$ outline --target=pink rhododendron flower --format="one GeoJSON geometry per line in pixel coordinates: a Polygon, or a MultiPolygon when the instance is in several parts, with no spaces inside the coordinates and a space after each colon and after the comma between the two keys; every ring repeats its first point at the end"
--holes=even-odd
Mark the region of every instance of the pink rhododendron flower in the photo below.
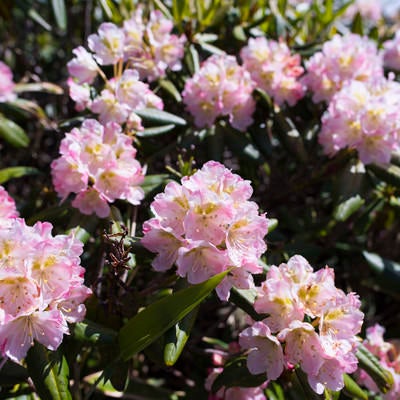
{"type": "Polygon", "coordinates": [[[136,151],[132,144],[132,138],[122,133],[119,125],[115,123],[108,123],[104,126],[95,120],[85,120],[80,129],[74,128],[62,141],[60,147],[61,156],[51,163],[53,182],[56,190],[63,200],[71,193],[77,194],[72,204],[85,214],[90,214],[94,212],[100,217],[107,217],[110,211],[109,204],[117,199],[126,200],[132,204],[139,204],[143,197],[143,191],[139,186],[144,178],[143,172],[139,162],[135,159],[136,151]]]}
{"type": "Polygon", "coordinates": [[[385,332],[385,328],[378,324],[376,324],[366,329],[366,339],[363,344],[368,350],[378,358],[380,363],[384,369],[391,373],[393,380],[393,385],[390,390],[385,393],[381,393],[372,378],[363,370],[359,369],[357,372],[357,380],[359,384],[363,385],[373,392],[377,394],[384,400],[397,400],[400,396],[400,343],[397,339],[386,341],[383,336],[385,332]]]}
{"type": "Polygon", "coordinates": [[[91,53],[89,53],[84,47],[80,46],[72,50],[76,57],[69,61],[67,65],[68,71],[71,77],[75,78],[79,84],[85,83],[92,84],[98,73],[99,68],[91,53]]]}
{"type": "Polygon", "coordinates": [[[399,132],[398,111],[400,103],[400,84],[396,82],[382,79],[374,83],[368,83],[353,81],[334,96],[327,111],[322,117],[322,128],[318,139],[323,148],[325,153],[332,156],[342,148],[352,148],[357,149],[360,160],[365,164],[378,162],[383,163],[389,163],[392,152],[399,149],[399,132]]]}
{"type": "MultiPolygon", "coordinates": [[[[124,44],[125,36],[123,30],[112,23],[107,22],[101,24],[97,34],[91,34],[88,38],[88,45],[91,51],[95,53],[94,57],[100,65],[104,65],[115,64],[124,57],[124,44]]],[[[85,62],[87,66],[88,57],[85,54],[85,62]]],[[[75,54],[80,54],[75,51],[75,54]]]]}
{"type": "Polygon", "coordinates": [[[299,55],[292,55],[287,45],[282,41],[278,42],[273,40],[268,40],[264,37],[250,38],[246,47],[242,48],[240,55],[243,61],[243,65],[250,73],[251,77],[261,89],[271,96],[278,105],[282,105],[285,101],[292,106],[304,95],[305,89],[304,85],[297,78],[303,74],[304,70],[301,66],[301,60],[299,55]]]}
{"type": "Polygon", "coordinates": [[[0,61],[0,102],[4,102],[12,100],[16,97],[14,93],[13,92],[15,84],[13,81],[13,75],[11,70],[5,63],[0,61]]]}
{"type": "Polygon", "coordinates": [[[4,222],[3,221],[7,219],[18,217],[18,212],[16,208],[15,202],[4,188],[4,187],[0,185],[0,221],[4,222]]]}
{"type": "Polygon", "coordinates": [[[130,19],[124,21],[123,28],[125,35],[125,59],[133,68],[139,72],[141,79],[146,79],[152,81],[165,76],[168,68],[174,71],[180,70],[184,51],[184,46],[186,39],[184,35],[178,36],[171,33],[173,26],[173,22],[169,20],[158,10],[151,11],[147,22],[143,16],[143,9],[139,6],[130,19]]]}
{"type": "Polygon", "coordinates": [[[266,373],[268,379],[277,379],[285,368],[291,368],[297,364],[307,375],[309,384],[316,393],[322,394],[326,388],[337,391],[344,387],[343,374],[354,372],[357,368],[357,359],[355,355],[358,344],[355,337],[360,331],[364,314],[359,310],[361,303],[354,293],[347,294],[334,286],[334,271],[327,267],[316,272],[303,257],[297,255],[291,258],[288,263],[270,267],[265,281],[259,289],[254,306],[258,314],[268,314],[262,321],[256,322],[241,333],[239,342],[243,349],[252,349],[248,357],[247,365],[252,374],[266,373]]]}
{"type": "Polygon", "coordinates": [[[230,273],[217,288],[217,293],[221,299],[228,299],[231,287],[246,288],[255,287],[250,273],[256,273],[262,271],[257,260],[267,248],[263,239],[267,232],[268,224],[264,215],[259,215],[257,205],[248,200],[252,192],[250,184],[215,161],[209,161],[199,170],[191,176],[182,178],[181,183],[171,182],[167,184],[164,192],[157,195],[151,205],[151,209],[155,217],[144,223],[142,244],[149,250],[158,254],[152,265],[157,271],[164,271],[176,264],[177,274],[188,279],[190,283],[200,283],[225,270],[232,268],[230,273]]]}
{"type": "Polygon", "coordinates": [[[67,79],[67,84],[69,88],[69,94],[71,98],[75,103],[75,109],[78,111],[82,111],[89,107],[91,103],[90,88],[89,84],[79,84],[75,82],[72,78],[67,79]]]}
{"type": "Polygon", "coordinates": [[[252,117],[255,107],[255,103],[252,97],[252,93],[256,85],[251,78],[249,73],[242,67],[238,65],[235,57],[226,55],[213,55],[204,62],[198,72],[191,78],[186,81],[185,88],[182,94],[184,102],[189,112],[193,115],[196,126],[201,127],[207,126],[210,127],[218,117],[229,116],[229,120],[232,126],[243,132],[253,121],[252,117]]]}
{"type": "Polygon", "coordinates": [[[383,77],[383,63],[381,54],[378,51],[376,43],[366,37],[362,37],[356,34],[348,34],[344,36],[335,35],[332,39],[324,43],[321,51],[314,54],[306,63],[306,73],[302,81],[312,92],[314,102],[325,101],[330,101],[335,93],[348,83],[353,80],[365,82],[368,81],[372,82],[383,77]]]}
{"type": "Polygon", "coordinates": [[[51,236],[52,224],[39,222],[31,227],[26,225],[23,219],[15,218],[10,220],[8,225],[0,228],[0,303],[1,316],[0,321],[0,349],[3,355],[17,362],[22,361],[35,339],[51,350],[55,350],[60,344],[64,335],[69,333],[67,322],[79,322],[84,318],[85,312],[84,301],[91,294],[91,290],[84,285],[83,278],[84,270],[80,265],[80,255],[83,249],[83,244],[72,236],[61,235],[51,236]]]}
{"type": "Polygon", "coordinates": [[[394,38],[383,43],[384,50],[383,54],[384,60],[384,66],[390,69],[396,70],[396,71],[400,70],[400,31],[396,31],[394,38]]]}
{"type": "Polygon", "coordinates": [[[347,19],[352,20],[356,15],[358,13],[365,19],[369,20],[373,22],[378,22],[382,17],[382,5],[380,0],[355,0],[354,3],[349,6],[346,10],[344,17],[347,19]]]}

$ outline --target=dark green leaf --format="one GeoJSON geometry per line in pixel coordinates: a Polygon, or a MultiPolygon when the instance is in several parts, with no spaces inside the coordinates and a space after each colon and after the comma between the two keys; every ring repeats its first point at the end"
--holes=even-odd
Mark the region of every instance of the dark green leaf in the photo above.
{"type": "Polygon", "coordinates": [[[146,128],[141,131],[139,131],[135,134],[139,137],[149,137],[158,136],[163,134],[169,132],[174,129],[176,125],[172,124],[168,124],[170,125],[164,125],[156,127],[146,128]]]}
{"type": "Polygon", "coordinates": [[[27,366],[29,374],[35,386],[37,392],[41,399],[52,400],[71,400],[72,398],[68,388],[69,378],[68,379],[69,369],[65,358],[59,351],[53,352],[48,351],[44,346],[38,343],[36,343],[28,352],[26,359],[27,366]]]}
{"type": "Polygon", "coordinates": [[[145,194],[147,194],[154,190],[158,187],[165,184],[170,175],[166,174],[157,174],[155,175],[146,175],[142,184],[141,185],[142,189],[144,190],[145,194]]]}
{"type": "Polygon", "coordinates": [[[186,125],[186,121],[182,118],[170,113],[160,110],[153,108],[148,108],[144,109],[138,110],[134,112],[145,122],[154,124],[165,125],[173,124],[182,126],[186,125]]]}
{"type": "Polygon", "coordinates": [[[24,367],[9,360],[8,360],[1,369],[0,374],[0,385],[3,386],[10,385],[14,385],[26,381],[29,377],[28,371],[24,367]]]}
{"type": "Polygon", "coordinates": [[[345,221],[361,207],[365,202],[359,195],[356,195],[346,200],[340,204],[337,208],[334,213],[334,217],[337,221],[341,221],[341,222],[345,221]]]}
{"type": "Polygon", "coordinates": [[[352,22],[351,31],[362,36],[363,34],[364,29],[363,26],[363,20],[361,14],[358,12],[354,18],[352,22]]]}
{"type": "Polygon", "coordinates": [[[400,264],[393,261],[384,258],[375,253],[363,251],[363,255],[366,260],[368,264],[377,276],[375,283],[376,283],[384,289],[397,293],[400,286],[400,264]]]}
{"type": "Polygon", "coordinates": [[[1,137],[14,147],[18,148],[21,147],[27,147],[29,143],[29,138],[21,127],[14,122],[10,120],[0,116],[0,137],[1,137]]]}
{"type": "Polygon", "coordinates": [[[371,171],[379,178],[385,182],[397,187],[400,187],[400,168],[396,165],[371,164],[367,166],[367,169],[371,171]]]}
{"type": "Polygon", "coordinates": [[[254,309],[254,302],[256,295],[253,289],[245,290],[241,290],[234,288],[231,289],[230,301],[238,307],[244,311],[255,321],[259,321],[265,318],[265,315],[257,313],[254,309]]]}
{"type": "Polygon", "coordinates": [[[367,349],[362,345],[360,345],[356,355],[358,359],[359,363],[359,368],[365,370],[368,374],[374,381],[378,387],[381,392],[385,393],[390,390],[393,384],[393,377],[390,372],[384,369],[380,364],[378,359],[367,349]]]}
{"type": "Polygon", "coordinates": [[[345,394],[352,398],[352,399],[363,400],[368,400],[368,394],[363,390],[360,387],[348,374],[344,374],[343,379],[344,377],[344,384],[345,386],[343,390],[345,394]]]}
{"type": "Polygon", "coordinates": [[[197,307],[174,326],[169,329],[165,335],[164,361],[167,366],[171,366],[175,364],[182,352],[185,346],[190,334],[192,328],[196,319],[198,311],[198,307],[197,307]]]}
{"type": "Polygon", "coordinates": [[[35,175],[40,173],[41,172],[37,169],[32,167],[23,166],[19,166],[17,167],[13,167],[5,168],[0,170],[0,184],[2,184],[10,180],[11,179],[22,177],[28,175],[35,175]]]}
{"type": "Polygon", "coordinates": [[[255,375],[251,374],[248,369],[246,364],[247,356],[241,356],[229,361],[225,364],[222,372],[216,378],[212,385],[212,390],[215,394],[221,387],[256,387],[262,385],[267,379],[266,373],[255,375]]]}
{"type": "Polygon", "coordinates": [[[117,336],[117,332],[110,329],[102,326],[94,322],[87,320],[83,321],[75,324],[72,331],[72,335],[78,340],[101,344],[111,344],[116,343],[117,336]]]}
{"type": "Polygon", "coordinates": [[[66,8],[64,0],[51,0],[53,11],[56,21],[57,24],[60,29],[64,31],[67,27],[66,8]]]}
{"type": "Polygon", "coordinates": [[[45,92],[53,94],[61,95],[64,93],[63,89],[59,86],[53,83],[49,82],[37,82],[33,83],[19,83],[15,85],[15,92],[19,93],[28,92],[45,92]]]}
{"type": "Polygon", "coordinates": [[[167,296],[156,302],[151,304],[146,308],[128,321],[126,325],[122,328],[119,334],[120,354],[123,359],[128,359],[138,352],[142,350],[158,338],[171,327],[179,321],[186,315],[199,305],[222,280],[229,271],[225,271],[200,284],[192,286],[167,296]]]}
{"type": "Polygon", "coordinates": [[[173,97],[176,102],[180,103],[182,100],[182,98],[178,90],[171,80],[161,79],[159,83],[162,88],[169,94],[173,97]]]}
{"type": "Polygon", "coordinates": [[[28,12],[28,16],[37,23],[45,29],[45,30],[50,31],[52,30],[52,28],[50,24],[34,9],[32,7],[28,12]]]}

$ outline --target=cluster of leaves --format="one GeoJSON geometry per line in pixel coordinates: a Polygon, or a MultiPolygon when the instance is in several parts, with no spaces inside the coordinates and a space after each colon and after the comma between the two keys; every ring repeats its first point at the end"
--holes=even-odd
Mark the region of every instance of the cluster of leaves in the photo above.
{"type": "MultiPolygon", "coordinates": [[[[23,367],[7,361],[0,373],[1,398],[35,398],[35,392],[43,399],[111,398],[121,392],[129,398],[152,399],[207,398],[203,383],[211,363],[207,348],[211,346],[226,348],[244,326],[245,312],[258,319],[245,293],[234,292],[230,303],[220,303],[212,293],[225,274],[220,274],[199,285],[189,287],[173,273],[158,274],[150,266],[153,256],[138,243],[142,222],[150,217],[148,205],[167,182],[190,174],[208,160],[219,160],[253,183],[254,199],[274,222],[267,237],[268,250],[262,261],[267,265],[279,264],[294,254],[302,254],[314,265],[335,267],[339,286],[360,293],[367,326],[378,321],[388,329],[388,336],[400,337],[398,308],[399,304],[400,265],[393,261],[400,258],[398,240],[400,205],[400,156],[393,155],[391,166],[369,165],[364,172],[357,169],[357,159],[352,151],[343,151],[330,160],[323,155],[317,141],[324,105],[314,105],[307,96],[294,107],[277,110],[266,93],[259,90],[254,94],[257,101],[254,124],[244,133],[234,130],[226,120],[219,120],[212,128],[196,129],[183,105],[181,95],[185,80],[198,70],[201,62],[210,55],[225,52],[236,55],[256,30],[276,40],[282,37],[302,56],[307,57],[320,48],[321,44],[343,28],[338,21],[350,2],[338,6],[332,1],[314,2],[307,12],[297,12],[284,1],[238,0],[149,2],[148,7],[159,9],[174,22],[176,30],[188,37],[182,72],[168,72],[168,76],[152,86],[164,102],[166,111],[144,110],[138,112],[146,128],[135,139],[140,161],[148,167],[143,186],[146,196],[140,208],[117,202],[108,221],[92,216],[84,217],[67,203],[60,204],[50,180],[49,164],[57,155],[58,145],[64,133],[83,119],[76,114],[64,90],[67,75],[66,64],[74,47],[82,44],[102,21],[121,23],[137,5],[129,0],[72,0],[6,1],[0,3],[1,58],[13,67],[19,97],[14,101],[0,104],[1,169],[0,180],[16,200],[21,215],[30,223],[40,220],[51,221],[58,232],[73,231],[86,244],[82,262],[86,269],[86,281],[96,294],[87,302],[87,320],[77,324],[57,352],[52,353],[37,344],[32,348],[23,367]]],[[[269,398],[314,398],[302,377],[286,374],[267,388],[269,398]]],[[[215,381],[214,390],[222,386],[253,385],[257,378],[250,376],[242,359],[236,358],[228,364],[223,375],[215,381]]],[[[392,33],[387,25],[369,26],[357,15],[352,24],[353,31],[382,41],[392,33]]],[[[391,380],[365,351],[358,358],[383,391],[391,380]]],[[[339,397],[366,399],[368,395],[346,376],[346,390],[339,397]]],[[[338,398],[339,394],[327,394],[328,398],[338,398]]]]}

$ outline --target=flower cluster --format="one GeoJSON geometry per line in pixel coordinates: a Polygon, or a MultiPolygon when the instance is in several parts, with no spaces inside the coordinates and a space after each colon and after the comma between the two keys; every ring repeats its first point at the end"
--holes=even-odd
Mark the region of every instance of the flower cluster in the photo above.
{"type": "Polygon", "coordinates": [[[15,84],[13,81],[13,75],[11,69],[4,63],[0,61],[0,102],[4,102],[12,100],[15,98],[15,94],[13,92],[15,84]]]}
{"type": "Polygon", "coordinates": [[[151,209],[155,217],[145,222],[143,226],[144,235],[142,242],[147,249],[158,254],[151,265],[158,271],[164,271],[176,264],[178,275],[186,278],[192,284],[200,283],[221,272],[231,268],[230,272],[217,288],[217,293],[221,299],[228,300],[231,287],[246,288],[255,286],[251,274],[262,271],[258,259],[267,248],[263,239],[267,232],[268,222],[264,215],[259,215],[256,203],[249,201],[252,191],[250,182],[231,172],[222,165],[214,161],[209,161],[192,176],[183,178],[180,185],[175,182],[168,183],[164,192],[157,195],[151,205],[151,209]]]}
{"type": "Polygon", "coordinates": [[[85,214],[90,214],[94,212],[100,217],[108,217],[110,210],[109,203],[121,198],[135,205],[139,204],[143,197],[143,191],[139,186],[144,178],[143,172],[140,163],[135,159],[136,150],[132,145],[132,138],[122,133],[119,125],[113,122],[108,123],[104,126],[95,120],[88,119],[84,121],[80,129],[75,128],[61,141],[60,150],[61,156],[51,163],[53,183],[58,194],[64,200],[71,192],[77,195],[71,204],[85,214]]]}
{"type": "Polygon", "coordinates": [[[0,220],[3,225],[5,220],[12,218],[16,218],[19,215],[14,201],[10,196],[3,186],[0,185],[0,220]]]}
{"type": "Polygon", "coordinates": [[[90,289],[84,286],[83,278],[84,270],[80,265],[80,255],[83,249],[83,244],[72,236],[63,235],[51,236],[52,224],[38,222],[32,227],[26,225],[23,219],[15,218],[10,220],[8,226],[0,228],[0,348],[3,355],[17,362],[24,358],[34,340],[38,341],[51,350],[55,350],[60,344],[64,335],[69,333],[67,322],[74,323],[82,320],[85,314],[85,307],[82,303],[91,293],[90,289]]]}
{"type": "Polygon", "coordinates": [[[363,314],[360,310],[360,301],[354,293],[346,294],[334,285],[334,270],[328,267],[315,272],[306,260],[300,256],[294,256],[285,264],[270,267],[266,280],[258,290],[258,295],[254,306],[257,313],[269,315],[264,319],[255,323],[240,334],[239,343],[243,349],[249,349],[247,364],[249,371],[253,374],[266,373],[268,380],[276,380],[287,366],[291,368],[297,364],[307,375],[309,384],[316,393],[321,394],[325,388],[337,391],[344,387],[343,374],[354,372],[357,368],[357,359],[355,355],[357,344],[355,336],[360,330],[363,320],[363,314]]]}
{"type": "Polygon", "coordinates": [[[205,383],[206,390],[210,392],[208,399],[209,400],[267,400],[265,393],[264,395],[264,390],[268,382],[264,382],[261,386],[253,387],[231,387],[227,388],[223,386],[214,394],[212,393],[212,387],[216,379],[223,371],[223,366],[232,354],[239,352],[240,348],[237,342],[231,342],[229,346],[228,352],[221,350],[212,349],[212,359],[215,367],[211,369],[205,383]]]}
{"type": "Polygon", "coordinates": [[[400,84],[396,82],[382,79],[377,83],[369,83],[354,81],[349,84],[333,97],[328,109],[322,118],[322,128],[318,139],[323,148],[325,153],[331,155],[344,148],[353,148],[357,149],[360,160],[365,164],[377,162],[389,163],[392,151],[399,149],[399,128],[400,84]]]}
{"type": "MultiPolygon", "coordinates": [[[[363,344],[368,350],[378,358],[380,363],[384,369],[388,370],[393,375],[393,385],[387,393],[380,393],[380,395],[383,400],[398,400],[400,397],[400,344],[397,340],[388,342],[384,340],[383,336],[385,332],[385,328],[377,324],[368,328],[366,332],[366,339],[363,344]]],[[[362,384],[374,393],[379,393],[379,390],[375,383],[367,373],[363,370],[359,369],[357,375],[357,379],[360,384],[362,384]]]]}
{"type": "Polygon", "coordinates": [[[229,120],[232,126],[238,130],[243,131],[253,122],[252,115],[255,109],[255,103],[252,97],[252,93],[255,87],[255,83],[251,78],[250,73],[237,63],[235,57],[226,55],[213,55],[206,60],[202,65],[199,71],[195,73],[193,77],[187,80],[185,86],[183,93],[183,100],[189,112],[193,115],[195,124],[198,127],[211,126],[218,117],[223,116],[229,116],[229,120]]]}
{"type": "Polygon", "coordinates": [[[249,38],[248,45],[241,50],[240,54],[243,61],[243,65],[250,73],[252,78],[262,90],[271,96],[278,105],[282,105],[285,101],[291,106],[304,96],[305,89],[303,84],[297,79],[304,71],[301,65],[301,60],[299,55],[292,55],[288,46],[282,41],[278,42],[273,40],[267,40],[265,37],[249,38]]]}
{"type": "Polygon", "coordinates": [[[102,123],[113,121],[121,124],[125,122],[133,129],[138,130],[142,129],[139,117],[135,114],[135,110],[139,110],[147,107],[162,109],[163,105],[162,99],[155,95],[148,85],[139,79],[146,79],[150,81],[165,76],[167,67],[173,70],[180,70],[185,38],[170,34],[173,24],[158,11],[151,11],[148,23],[144,23],[143,11],[140,7],[130,19],[125,21],[122,29],[112,23],[102,23],[96,34],[89,35],[88,46],[92,53],[80,46],[73,50],[75,56],[67,65],[70,76],[68,83],[71,97],[76,103],[76,110],[81,111],[88,107],[92,112],[99,114],[99,118],[102,123]],[[96,93],[93,84],[99,74],[105,82],[104,88],[93,99],[93,93],[96,93]],[[112,78],[108,79],[101,66],[114,65],[114,74],[112,78]]]}
{"type": "Polygon", "coordinates": [[[383,43],[384,48],[384,52],[383,57],[385,67],[398,71],[400,70],[400,31],[397,31],[393,39],[387,41],[383,43]]]}
{"type": "Polygon", "coordinates": [[[382,57],[378,51],[376,43],[366,37],[362,37],[356,34],[348,34],[344,36],[335,35],[331,40],[324,43],[321,51],[314,54],[306,63],[306,74],[303,79],[304,84],[313,92],[313,102],[325,101],[329,102],[335,93],[352,80],[363,81],[373,81],[383,77],[383,68],[382,57]]]}

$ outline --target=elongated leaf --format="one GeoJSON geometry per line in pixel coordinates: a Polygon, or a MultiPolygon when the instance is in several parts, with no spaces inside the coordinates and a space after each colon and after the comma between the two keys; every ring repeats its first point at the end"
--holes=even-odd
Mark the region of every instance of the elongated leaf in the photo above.
{"type": "Polygon", "coordinates": [[[376,282],[383,288],[396,293],[400,285],[400,264],[393,261],[384,258],[375,253],[363,251],[363,255],[368,264],[375,273],[378,278],[376,282]]]}
{"type": "Polygon", "coordinates": [[[117,336],[117,332],[88,320],[86,320],[75,324],[72,334],[76,339],[93,343],[106,344],[112,344],[116,342],[117,336]]]}
{"type": "Polygon", "coordinates": [[[167,179],[169,178],[169,174],[156,174],[154,175],[146,175],[143,182],[141,186],[144,191],[146,195],[158,187],[166,183],[167,179]]]}
{"type": "Polygon", "coordinates": [[[388,166],[380,164],[371,164],[367,166],[367,169],[373,172],[377,177],[381,179],[385,182],[397,187],[400,187],[400,167],[399,167],[395,165],[388,165],[388,166]]]}
{"type": "Polygon", "coordinates": [[[139,137],[149,137],[158,136],[163,134],[169,132],[174,129],[176,125],[172,124],[167,124],[169,125],[164,125],[156,127],[146,128],[142,131],[139,131],[135,134],[139,137]]]}
{"type": "Polygon", "coordinates": [[[334,217],[337,221],[341,221],[341,222],[345,221],[361,207],[365,202],[359,195],[357,195],[348,199],[340,204],[337,208],[334,213],[334,217]]]}
{"type": "Polygon", "coordinates": [[[4,386],[9,385],[14,385],[28,380],[29,376],[28,371],[24,367],[9,360],[4,364],[1,370],[0,375],[0,385],[4,386]]]}
{"type": "Polygon", "coordinates": [[[348,374],[344,374],[344,385],[345,385],[344,389],[343,389],[345,393],[353,399],[364,400],[368,400],[368,394],[363,390],[360,387],[348,374]]]}
{"type": "Polygon", "coordinates": [[[225,271],[198,285],[195,285],[165,297],[158,301],[150,305],[144,310],[129,320],[119,333],[120,356],[125,360],[142,350],[158,338],[171,327],[179,321],[186,315],[199,305],[222,280],[229,271],[225,271]]]}
{"type": "Polygon", "coordinates": [[[141,109],[134,112],[145,122],[162,125],[166,125],[170,124],[179,125],[183,126],[186,125],[186,121],[182,118],[170,113],[160,110],[152,108],[145,109],[141,109]]]}
{"type": "Polygon", "coordinates": [[[359,362],[359,367],[365,370],[368,374],[374,381],[378,387],[381,392],[386,393],[392,387],[393,383],[393,377],[390,372],[384,369],[380,364],[377,358],[366,348],[362,345],[360,345],[356,354],[357,358],[359,362]]]}
{"type": "Polygon", "coordinates": [[[37,82],[33,83],[20,83],[16,84],[14,89],[16,93],[29,92],[46,92],[48,93],[60,95],[64,93],[63,89],[59,86],[53,83],[49,82],[37,82]]]}
{"type": "Polygon", "coordinates": [[[26,117],[33,116],[41,120],[47,120],[47,117],[43,109],[37,104],[34,101],[18,98],[9,103],[8,101],[7,106],[16,111],[22,113],[26,117]]]}
{"type": "Polygon", "coordinates": [[[50,31],[52,30],[52,28],[50,24],[34,9],[32,7],[28,12],[28,16],[37,23],[45,29],[45,30],[50,31]]]}
{"type": "Polygon", "coordinates": [[[0,137],[1,137],[14,147],[18,148],[21,147],[27,147],[29,143],[29,138],[21,127],[14,122],[10,120],[0,116],[0,137]]]}
{"type": "Polygon", "coordinates": [[[254,387],[259,386],[264,383],[267,379],[266,373],[255,375],[251,374],[248,369],[246,363],[247,357],[241,356],[227,362],[224,366],[222,373],[218,375],[213,383],[212,390],[215,394],[221,387],[254,387]]]}
{"type": "Polygon", "coordinates": [[[230,301],[238,307],[247,313],[254,321],[259,321],[267,317],[263,314],[258,314],[254,309],[254,301],[256,297],[256,293],[253,289],[243,290],[232,288],[231,292],[230,301]]]}
{"type": "Polygon", "coordinates": [[[2,184],[10,180],[11,179],[17,178],[28,175],[35,175],[40,173],[41,172],[37,169],[33,167],[21,166],[17,166],[19,167],[13,167],[5,168],[0,170],[0,184],[2,184]]]}
{"type": "Polygon", "coordinates": [[[176,102],[180,103],[182,100],[181,94],[179,92],[175,85],[170,80],[162,79],[159,83],[162,88],[169,94],[173,97],[176,102]]]}
{"type": "Polygon", "coordinates": [[[66,12],[66,8],[64,0],[51,0],[52,7],[56,22],[59,28],[64,31],[66,29],[67,23],[66,12]]]}
{"type": "Polygon", "coordinates": [[[190,334],[192,328],[196,319],[198,311],[198,307],[197,307],[174,326],[167,331],[165,336],[164,361],[167,366],[171,366],[175,364],[182,352],[185,346],[190,334]]]}
{"type": "Polygon", "coordinates": [[[35,386],[37,392],[41,399],[52,400],[71,400],[72,398],[68,386],[69,378],[68,380],[69,370],[68,365],[64,356],[59,351],[53,352],[49,352],[43,345],[36,343],[29,351],[26,360],[29,374],[35,386]]]}
{"type": "Polygon", "coordinates": [[[273,218],[269,218],[268,221],[268,233],[270,233],[276,229],[279,223],[279,221],[277,219],[273,218]]]}

